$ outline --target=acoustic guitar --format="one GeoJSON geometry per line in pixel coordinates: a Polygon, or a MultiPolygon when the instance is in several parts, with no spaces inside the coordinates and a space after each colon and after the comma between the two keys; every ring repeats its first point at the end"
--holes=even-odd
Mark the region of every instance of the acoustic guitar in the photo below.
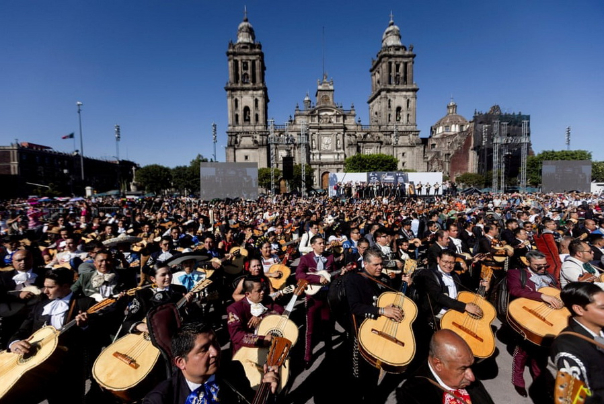
{"type": "MultiPolygon", "coordinates": [[[[303,292],[308,282],[302,278],[298,283],[291,300],[286,307],[283,315],[269,315],[263,318],[257,329],[257,335],[268,335],[269,333],[274,337],[281,338],[285,338],[290,341],[292,346],[297,342],[299,332],[296,324],[289,320],[289,316],[294,306],[298,296],[303,292]]],[[[263,374],[263,368],[261,364],[265,363],[268,353],[268,348],[242,347],[235,354],[232,359],[242,363],[247,378],[250,382],[251,387],[255,390],[260,387],[263,374]]],[[[289,377],[289,359],[285,363],[285,368],[280,368],[279,375],[280,379],[279,384],[279,389],[283,389],[287,384],[289,377]]]]}
{"type": "MultiPolygon", "coordinates": [[[[441,317],[441,328],[451,330],[461,336],[469,345],[475,357],[480,358],[486,358],[491,356],[495,350],[495,337],[491,325],[496,316],[496,309],[485,298],[486,286],[480,286],[477,294],[465,291],[459,292],[457,300],[466,303],[473,303],[480,307],[483,313],[481,318],[467,312],[462,313],[455,310],[449,310],[441,317]]],[[[482,266],[481,278],[487,281],[490,281],[493,271],[491,267],[482,266]]]]}
{"type": "MultiPolygon", "coordinates": [[[[266,361],[268,368],[275,367],[281,368],[285,363],[288,358],[292,345],[291,341],[290,341],[285,338],[277,337],[272,339],[271,344],[266,361]]],[[[252,404],[265,404],[269,397],[271,390],[269,383],[262,383],[256,392],[252,404]]]]}
{"type": "Polygon", "coordinates": [[[295,252],[295,246],[289,246],[285,255],[281,263],[271,265],[268,271],[268,274],[279,274],[275,277],[268,275],[267,276],[271,284],[274,289],[278,290],[285,286],[288,279],[291,274],[291,269],[286,265],[288,261],[291,254],[295,252]]]}
{"type": "MultiPolygon", "coordinates": [[[[571,314],[567,308],[555,309],[546,303],[541,301],[537,301],[526,298],[518,298],[510,302],[508,309],[507,318],[510,326],[526,339],[537,345],[542,345],[547,340],[551,340],[557,336],[567,325],[571,314]]],[[[552,287],[545,287],[538,290],[539,293],[555,297],[560,299],[560,290],[552,287]]]]}
{"type": "MultiPolygon", "coordinates": [[[[59,331],[54,326],[45,326],[34,332],[28,340],[31,346],[31,351],[27,354],[17,353],[6,351],[0,351],[0,381],[0,399],[4,396],[19,380],[26,372],[38,366],[50,358],[57,349],[60,335],[72,328],[78,322],[74,319],[64,325],[59,331]]],[[[101,302],[89,308],[85,313],[90,314],[100,311],[113,303],[101,302]]]]}
{"type": "Polygon", "coordinates": [[[415,340],[411,326],[417,315],[417,307],[413,301],[401,292],[384,292],[378,297],[377,306],[381,308],[393,305],[400,308],[404,314],[401,322],[397,322],[384,316],[380,316],[376,319],[365,319],[358,330],[359,353],[373,366],[384,371],[394,373],[400,373],[404,371],[415,355],[415,340]]]}
{"type": "MultiPolygon", "coordinates": [[[[104,349],[94,362],[92,373],[95,380],[104,388],[110,391],[116,396],[128,402],[142,398],[153,386],[145,386],[141,388],[136,387],[148,377],[156,366],[160,354],[160,350],[153,345],[148,332],[139,334],[129,334],[120,338],[104,349]]],[[[199,293],[213,282],[209,278],[200,281],[191,289],[190,293],[199,293]]],[[[186,304],[187,300],[183,297],[175,304],[178,310],[186,304]]]]}

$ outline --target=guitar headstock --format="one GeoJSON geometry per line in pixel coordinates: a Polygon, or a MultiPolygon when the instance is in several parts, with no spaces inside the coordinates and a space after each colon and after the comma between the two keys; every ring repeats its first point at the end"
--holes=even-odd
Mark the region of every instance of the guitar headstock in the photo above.
{"type": "Polygon", "coordinates": [[[299,296],[303,293],[305,289],[308,285],[308,281],[303,279],[299,279],[297,283],[296,289],[294,291],[294,295],[295,293],[298,297],[299,296]]]}
{"type": "Polygon", "coordinates": [[[204,289],[212,283],[212,280],[208,279],[204,279],[196,284],[191,290],[190,292],[192,293],[196,293],[204,289]]]}
{"type": "Polygon", "coordinates": [[[283,337],[272,337],[271,346],[267,358],[266,363],[269,367],[274,366],[281,367],[287,358],[288,358],[292,343],[291,341],[283,337]]]}
{"type": "Polygon", "coordinates": [[[409,259],[408,258],[405,262],[403,270],[403,273],[406,275],[410,275],[414,273],[417,268],[417,260],[409,259]]]}
{"type": "Polygon", "coordinates": [[[481,279],[485,280],[486,281],[490,281],[491,278],[493,274],[493,269],[491,266],[483,265],[482,264],[481,273],[481,279]]]}

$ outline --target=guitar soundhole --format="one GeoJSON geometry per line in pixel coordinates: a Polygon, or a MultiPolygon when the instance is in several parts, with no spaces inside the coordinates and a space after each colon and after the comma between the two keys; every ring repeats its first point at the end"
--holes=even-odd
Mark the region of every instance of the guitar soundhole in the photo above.
{"type": "Polygon", "coordinates": [[[282,331],[275,329],[272,330],[268,333],[274,337],[282,337],[284,336],[282,331]]]}
{"type": "Polygon", "coordinates": [[[27,362],[35,356],[40,349],[40,345],[37,343],[33,343],[30,348],[30,349],[29,353],[25,354],[19,358],[19,362],[21,363],[25,363],[27,362]]]}
{"type": "Polygon", "coordinates": [[[471,313],[467,313],[470,317],[476,320],[480,320],[482,317],[482,315],[478,315],[471,313]]]}

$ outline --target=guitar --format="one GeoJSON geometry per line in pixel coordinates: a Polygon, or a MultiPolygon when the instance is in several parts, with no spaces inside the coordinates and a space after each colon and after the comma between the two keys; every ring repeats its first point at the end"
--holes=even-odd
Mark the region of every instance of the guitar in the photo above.
{"type": "Polygon", "coordinates": [[[412,259],[408,258],[410,259],[405,260],[403,269],[384,268],[383,267],[382,272],[387,275],[404,273],[406,275],[410,275],[414,273],[418,265],[417,260],[412,259]]]}
{"type": "MultiPolygon", "coordinates": [[[[546,339],[550,340],[557,336],[568,324],[568,320],[571,314],[567,308],[555,309],[550,306],[546,303],[525,298],[518,298],[510,302],[508,309],[507,318],[510,325],[521,335],[526,339],[537,345],[542,345],[546,339]]],[[[552,287],[545,287],[538,290],[538,292],[544,294],[560,298],[560,290],[552,287]]]]}
{"type": "MultiPolygon", "coordinates": [[[[98,302],[103,302],[107,305],[111,305],[119,300],[121,294],[115,294],[107,298],[103,298],[100,293],[96,293],[89,296],[94,299],[98,302]]],[[[151,287],[156,287],[156,284],[148,284],[148,285],[136,287],[125,291],[125,295],[132,297],[137,290],[144,289],[151,287]]]]}
{"type": "MultiPolygon", "coordinates": [[[[274,367],[278,367],[280,372],[282,366],[287,362],[288,364],[288,358],[292,343],[285,338],[277,337],[272,339],[271,344],[266,361],[266,364],[269,368],[274,367]]],[[[263,383],[259,387],[251,404],[265,404],[271,392],[270,383],[263,383]]]]}
{"type": "Polygon", "coordinates": [[[290,285],[280,290],[273,293],[269,294],[269,297],[274,300],[276,298],[280,295],[284,295],[289,294],[294,292],[296,288],[294,285],[290,285]]]}
{"type": "MultiPolygon", "coordinates": [[[[146,386],[142,388],[136,388],[154,369],[161,352],[152,344],[148,332],[139,334],[128,334],[120,338],[104,349],[94,362],[92,374],[99,385],[108,390],[118,397],[129,402],[142,398],[152,386],[146,386]]],[[[209,278],[200,281],[191,289],[190,293],[199,293],[213,283],[209,278]]],[[[175,304],[178,310],[188,302],[184,296],[175,304]]],[[[150,384],[156,382],[151,379],[150,384]]]]}
{"type": "Polygon", "coordinates": [[[298,326],[289,319],[289,317],[298,297],[301,295],[308,283],[306,280],[300,279],[297,284],[292,297],[284,310],[283,314],[279,315],[275,314],[269,315],[263,318],[258,327],[257,332],[260,335],[266,335],[270,334],[277,337],[284,337],[291,341],[293,346],[297,342],[298,336],[298,326]]]}
{"type": "Polygon", "coordinates": [[[285,284],[287,280],[291,274],[290,268],[286,265],[288,261],[291,254],[295,252],[295,246],[289,246],[285,255],[281,263],[271,265],[268,271],[267,276],[273,288],[277,290],[281,289],[285,284]],[[277,277],[270,276],[273,274],[278,274],[277,277]]]}
{"type": "MultiPolygon", "coordinates": [[[[341,269],[336,269],[331,271],[323,270],[310,273],[313,275],[323,276],[327,281],[328,283],[331,282],[331,276],[341,273],[341,269]]],[[[314,295],[320,291],[326,285],[318,284],[308,284],[306,291],[305,290],[306,295],[314,295]]],[[[348,271],[348,265],[347,268],[348,271]]]]}
{"type": "MultiPolygon", "coordinates": [[[[303,292],[308,282],[302,279],[298,281],[295,292],[282,315],[269,315],[262,319],[257,329],[257,335],[268,335],[269,333],[275,338],[285,338],[290,341],[292,346],[297,342],[299,332],[296,325],[288,318],[294,306],[298,296],[303,292]]],[[[261,384],[263,374],[263,370],[261,364],[265,362],[268,354],[268,348],[242,347],[235,354],[232,359],[241,362],[252,389],[258,389],[261,384]]],[[[287,384],[289,376],[289,371],[280,370],[280,389],[283,389],[287,384]]],[[[287,362],[285,368],[289,369],[287,362]]]]}
{"type": "MultiPolygon", "coordinates": [[[[26,354],[3,351],[0,352],[0,379],[3,381],[0,384],[0,399],[4,396],[19,380],[26,372],[40,365],[52,356],[55,352],[58,346],[59,336],[67,331],[77,324],[76,318],[64,325],[59,331],[54,326],[45,326],[36,331],[27,339],[31,346],[30,352],[26,354]]],[[[101,302],[89,308],[86,313],[91,314],[99,311],[107,307],[107,303],[101,302]]],[[[65,347],[62,352],[67,352],[65,347]]]]}
{"type": "MultiPolygon", "coordinates": [[[[496,309],[485,299],[486,287],[481,285],[477,294],[465,291],[460,292],[457,297],[457,300],[465,303],[473,303],[480,307],[483,313],[481,318],[467,312],[462,313],[455,310],[449,310],[441,317],[441,328],[451,330],[461,336],[469,345],[475,357],[482,358],[490,357],[495,352],[495,337],[492,330],[491,325],[496,316],[496,309]]],[[[491,267],[483,266],[481,273],[481,278],[486,281],[490,281],[493,271],[491,267]]]]}

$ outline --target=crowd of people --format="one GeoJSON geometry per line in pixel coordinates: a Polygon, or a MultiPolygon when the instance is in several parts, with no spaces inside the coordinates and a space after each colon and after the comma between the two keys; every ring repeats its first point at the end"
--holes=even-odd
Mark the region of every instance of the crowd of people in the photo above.
{"type": "MultiPolygon", "coordinates": [[[[274,402],[286,401],[288,372],[314,371],[336,360],[343,374],[342,396],[352,402],[384,402],[396,387],[396,400],[401,403],[492,403],[492,399],[472,369],[476,361],[487,363],[492,354],[477,355],[468,326],[441,329],[443,317],[454,311],[472,320],[484,317],[486,308],[478,299],[466,302],[459,297],[466,291],[490,301],[510,336],[504,341],[514,353],[511,384],[519,396],[530,396],[534,402],[552,402],[557,377],[574,377],[587,403],[604,402],[604,331],[604,200],[593,194],[434,195],[429,198],[403,197],[392,194],[363,198],[341,191],[337,197],[274,196],[250,200],[203,201],[192,198],[115,199],[95,198],[61,203],[32,200],[4,201],[0,207],[0,348],[0,376],[18,370],[6,365],[2,355],[34,358],[41,345],[32,335],[54,327],[59,345],[67,348],[45,362],[55,366],[52,372],[41,365],[19,377],[0,402],[39,403],[119,402],[120,395],[100,379],[94,363],[104,349],[127,336],[138,335],[151,340],[158,350],[158,361],[125,401],[142,400],[147,403],[246,402],[266,386],[274,402]],[[559,338],[536,343],[507,321],[507,304],[518,297],[544,303],[552,311],[568,310],[570,315],[559,338]],[[300,330],[300,342],[291,350],[292,365],[285,370],[255,362],[251,371],[240,357],[272,349],[283,334],[295,344],[300,330]],[[259,333],[263,321],[279,317],[279,332],[259,333]],[[384,371],[401,377],[392,389],[385,389],[384,371]],[[346,353],[343,357],[331,354],[340,336],[346,353]],[[548,359],[555,364],[559,373],[547,371],[548,359]],[[533,380],[529,385],[523,376],[526,366],[533,380]],[[538,291],[546,287],[559,291],[554,295],[538,291]],[[367,337],[363,324],[371,324],[369,333],[375,340],[367,337]],[[326,359],[319,365],[316,358],[324,351],[326,359]],[[382,305],[385,295],[394,297],[382,305]],[[285,327],[293,322],[294,333],[285,327]]],[[[121,359],[136,367],[134,354],[123,354],[121,359]]],[[[321,389],[311,394],[320,402],[321,389]]]]}

